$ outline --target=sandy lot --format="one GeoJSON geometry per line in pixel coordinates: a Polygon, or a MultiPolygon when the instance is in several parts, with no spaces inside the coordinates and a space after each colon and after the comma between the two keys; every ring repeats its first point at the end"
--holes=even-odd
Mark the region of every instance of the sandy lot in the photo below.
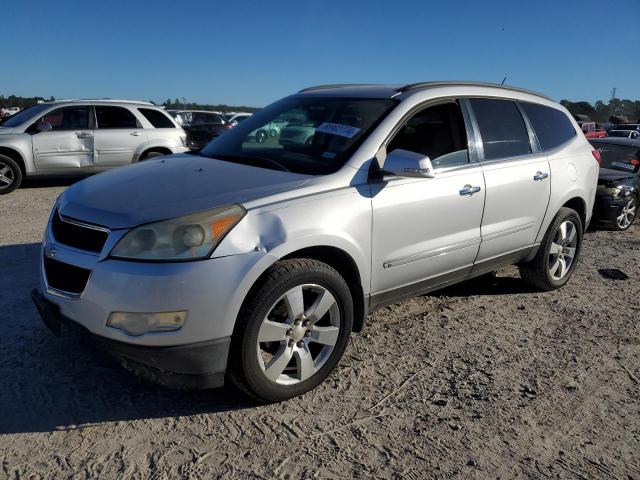
{"type": "Polygon", "coordinates": [[[38,183],[0,199],[0,478],[333,478],[578,478],[640,479],[640,224],[625,233],[591,231],[586,234],[581,262],[570,284],[560,291],[539,294],[521,281],[515,269],[500,271],[496,279],[477,280],[374,312],[363,334],[354,335],[340,367],[324,385],[303,397],[278,405],[256,406],[232,391],[176,392],[144,383],[72,338],[55,338],[42,325],[28,295],[37,282],[38,245],[51,206],[66,184],[38,183]],[[602,268],[619,268],[629,276],[628,280],[605,279],[597,271],[602,268]]]}

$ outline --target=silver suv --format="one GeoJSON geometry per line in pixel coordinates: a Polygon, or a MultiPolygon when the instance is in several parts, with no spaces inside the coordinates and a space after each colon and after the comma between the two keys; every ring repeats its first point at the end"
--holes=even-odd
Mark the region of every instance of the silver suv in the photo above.
{"type": "Polygon", "coordinates": [[[182,128],[161,109],[148,102],[117,100],[66,100],[35,105],[16,114],[0,123],[0,194],[9,193],[17,188],[25,176],[78,173],[90,173],[166,154],[186,152],[186,135],[182,128]]]}
{"type": "Polygon", "coordinates": [[[32,295],[46,323],[57,333],[63,323],[98,341],[133,371],[169,386],[216,387],[228,379],[261,401],[278,401],[304,393],[321,383],[339,362],[352,331],[361,331],[368,313],[378,307],[515,264],[519,266],[524,280],[545,291],[559,288],[569,280],[578,262],[584,231],[591,218],[598,174],[598,156],[566,109],[546,97],[514,88],[456,82],[387,86],[336,86],[309,88],[268,106],[207,145],[199,154],[165,157],[91,177],[67,189],[54,205],[43,242],[40,287],[32,295]],[[295,116],[313,133],[282,143],[277,135],[256,143],[255,131],[295,116]]]}

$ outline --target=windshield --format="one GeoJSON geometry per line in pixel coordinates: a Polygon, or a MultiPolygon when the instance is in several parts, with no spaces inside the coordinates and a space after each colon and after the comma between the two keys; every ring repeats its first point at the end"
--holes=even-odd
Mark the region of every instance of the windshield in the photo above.
{"type": "Polygon", "coordinates": [[[31,107],[21,111],[14,115],[5,119],[0,125],[0,126],[10,128],[16,127],[21,125],[27,121],[35,117],[40,113],[46,110],[52,106],[49,104],[38,104],[31,107]]]}
{"type": "Polygon", "coordinates": [[[615,170],[629,173],[638,171],[640,167],[640,150],[637,146],[619,145],[611,143],[599,142],[592,142],[592,145],[601,153],[601,168],[615,170]]]}
{"type": "Polygon", "coordinates": [[[363,99],[311,97],[290,97],[279,101],[251,116],[223,135],[213,140],[202,150],[201,155],[209,157],[312,175],[328,174],[338,170],[372,130],[398,102],[391,99],[363,99]]]}
{"type": "Polygon", "coordinates": [[[613,137],[620,137],[627,138],[630,136],[631,132],[630,130],[613,130],[609,131],[608,136],[613,137]]]}

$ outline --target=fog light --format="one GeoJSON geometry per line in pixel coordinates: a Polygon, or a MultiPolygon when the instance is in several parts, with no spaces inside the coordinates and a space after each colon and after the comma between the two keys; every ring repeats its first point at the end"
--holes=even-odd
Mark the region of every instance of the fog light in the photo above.
{"type": "Polygon", "coordinates": [[[107,319],[107,326],[119,329],[131,336],[140,336],[148,333],[169,332],[178,330],[184,325],[187,315],[187,311],[179,311],[177,312],[143,313],[129,312],[112,312],[107,319]]]}

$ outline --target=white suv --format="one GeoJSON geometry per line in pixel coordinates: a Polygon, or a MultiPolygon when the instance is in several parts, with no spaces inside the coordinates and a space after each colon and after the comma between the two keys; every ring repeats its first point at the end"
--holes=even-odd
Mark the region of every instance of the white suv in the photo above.
{"type": "Polygon", "coordinates": [[[25,176],[78,173],[91,173],[153,157],[187,151],[185,131],[163,110],[148,102],[120,100],[66,100],[35,105],[12,116],[0,123],[0,194],[9,193],[17,188],[25,176]]]}
{"type": "Polygon", "coordinates": [[[40,284],[33,297],[48,326],[56,332],[63,323],[98,341],[133,371],[170,386],[215,387],[229,379],[263,402],[286,399],[314,388],[334,369],[346,348],[351,331],[361,331],[368,312],[378,307],[517,263],[525,280],[546,291],[562,287],[577,266],[584,230],[591,218],[600,158],[564,107],[543,96],[512,88],[461,83],[429,83],[403,86],[342,86],[310,88],[270,105],[216,139],[194,155],[169,156],[95,176],[69,187],[55,203],[43,241],[40,284]],[[254,142],[255,132],[295,116],[306,135],[254,142]]]}

